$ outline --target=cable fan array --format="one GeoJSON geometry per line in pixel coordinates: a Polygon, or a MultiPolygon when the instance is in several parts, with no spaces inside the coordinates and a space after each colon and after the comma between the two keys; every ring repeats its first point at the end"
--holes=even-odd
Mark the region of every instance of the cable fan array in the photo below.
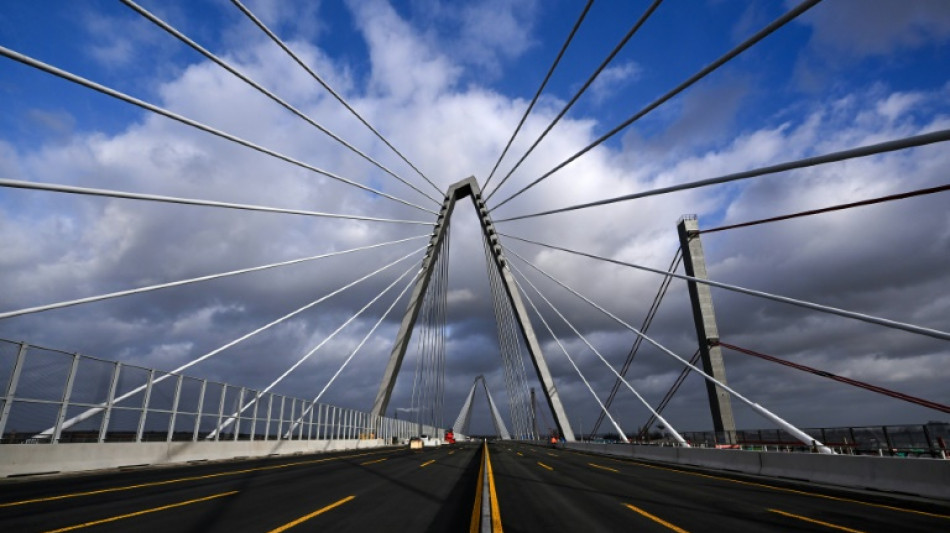
{"type": "Polygon", "coordinates": [[[443,418],[445,361],[446,342],[445,341],[450,231],[446,221],[445,232],[432,273],[432,277],[426,291],[413,336],[416,344],[417,362],[413,382],[411,405],[417,424],[443,428],[443,418]]]}
{"type": "Polygon", "coordinates": [[[512,425],[512,437],[516,439],[536,439],[531,411],[530,397],[524,361],[524,355],[514,311],[504,289],[500,274],[494,266],[495,262],[487,242],[482,241],[486,258],[486,268],[492,295],[493,307],[497,328],[499,350],[502,357],[505,383],[509,401],[509,412],[512,425]]]}

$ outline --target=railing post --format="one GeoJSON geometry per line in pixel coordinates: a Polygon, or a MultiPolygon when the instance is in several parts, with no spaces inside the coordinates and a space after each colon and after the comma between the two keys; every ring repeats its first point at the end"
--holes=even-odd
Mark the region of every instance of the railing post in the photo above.
{"type": "Polygon", "coordinates": [[[927,448],[932,457],[937,457],[936,449],[931,439],[930,433],[926,424],[922,424],[922,428],[927,445],[927,448]]]}
{"type": "Polygon", "coordinates": [[[142,406],[139,423],[137,429],[135,442],[140,443],[142,441],[148,410],[154,379],[154,369],[149,369],[148,376],[142,406]]]}
{"type": "MultiPolygon", "coordinates": [[[[710,288],[705,284],[688,281],[687,284],[693,311],[694,321],[704,371],[723,384],[727,384],[724,364],[719,344],[719,335],[710,288]]],[[[704,252],[700,238],[698,220],[693,216],[682,217],[677,227],[683,256],[683,263],[686,275],[700,279],[708,279],[704,252]]],[[[729,393],[711,381],[705,380],[715,433],[724,435],[727,444],[736,444],[736,428],[729,393]]]]}
{"type": "Polygon", "coordinates": [[[288,424],[288,429],[286,435],[287,440],[293,440],[293,432],[296,412],[297,398],[291,398],[290,416],[287,420],[288,424]]]}
{"type": "Polygon", "coordinates": [[[257,391],[252,391],[253,393],[254,401],[252,417],[250,440],[255,442],[256,438],[256,430],[258,418],[258,408],[260,401],[260,393],[257,391]]]}
{"type": "Polygon", "coordinates": [[[323,435],[322,428],[322,424],[326,422],[323,416],[323,404],[316,404],[317,414],[316,437],[317,440],[321,440],[321,435],[323,435]]]}
{"type": "Polygon", "coordinates": [[[339,408],[333,405],[332,425],[333,429],[332,436],[332,440],[338,440],[340,435],[339,430],[339,408]]]}
{"type": "Polygon", "coordinates": [[[115,395],[117,390],[120,376],[121,363],[115,362],[113,365],[113,370],[105,408],[100,426],[98,441],[100,443],[105,442],[107,435],[110,422],[112,409],[114,404],[115,395]]]}
{"type": "Polygon", "coordinates": [[[72,360],[63,393],[59,411],[50,443],[58,443],[61,437],[62,426],[66,416],[71,395],[74,383],[79,360],[79,355],[74,353],[72,356],[72,360]]]}
{"type": "Polygon", "coordinates": [[[309,441],[313,440],[313,431],[314,409],[318,406],[314,403],[311,403],[309,413],[307,440],[309,441]]]}
{"type": "Polygon", "coordinates": [[[218,409],[217,418],[216,428],[214,432],[214,441],[219,441],[221,433],[221,426],[223,419],[224,409],[226,398],[228,386],[227,384],[222,384],[221,392],[220,396],[218,409]]]}
{"type": "Polygon", "coordinates": [[[201,383],[194,427],[193,431],[192,442],[197,442],[198,440],[201,424],[203,413],[203,408],[207,386],[207,380],[202,380],[201,383]]]}
{"type": "Polygon", "coordinates": [[[236,414],[234,422],[234,436],[233,440],[238,442],[240,431],[240,424],[242,413],[242,409],[244,404],[244,400],[246,389],[245,387],[241,387],[238,398],[237,407],[235,410],[237,414],[236,414]]]}
{"type": "Polygon", "coordinates": [[[286,397],[281,395],[281,400],[280,405],[278,421],[277,432],[276,437],[279,442],[283,437],[282,431],[284,418],[285,407],[285,403],[286,397]]]}
{"type": "Polygon", "coordinates": [[[269,393],[268,396],[267,422],[264,437],[265,441],[269,440],[269,433],[272,420],[273,397],[273,393],[269,393]]]}
{"type": "Polygon", "coordinates": [[[183,375],[179,374],[176,383],[172,407],[169,424],[169,427],[167,435],[166,442],[171,442],[173,438],[180,401],[180,397],[183,381],[183,375]]]}
{"type": "Polygon", "coordinates": [[[3,408],[0,412],[0,442],[2,440],[14,399],[19,380],[21,375],[29,345],[25,343],[20,343],[18,352],[13,371],[7,385],[3,408]]]}

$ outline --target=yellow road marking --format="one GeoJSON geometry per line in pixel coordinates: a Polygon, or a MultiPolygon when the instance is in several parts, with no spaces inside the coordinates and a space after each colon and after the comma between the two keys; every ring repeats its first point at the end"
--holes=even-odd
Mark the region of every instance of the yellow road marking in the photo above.
{"type": "Polygon", "coordinates": [[[388,460],[388,458],[382,458],[380,459],[379,459],[368,461],[359,464],[362,466],[365,465],[373,464],[381,462],[388,460]]]}
{"type": "Polygon", "coordinates": [[[46,532],[47,533],[61,533],[111,522],[117,521],[122,519],[134,517],[192,504],[235,494],[239,491],[231,491],[210,496],[190,500],[167,505],[107,518],[66,527],[46,532]]]}
{"type": "Polygon", "coordinates": [[[613,472],[618,473],[621,471],[612,468],[592,463],[588,463],[588,465],[596,468],[613,472]]]}
{"type": "MultiPolygon", "coordinates": [[[[649,464],[634,460],[623,460],[604,457],[604,459],[615,462],[630,464],[688,475],[713,479],[774,490],[780,492],[790,493],[842,502],[851,503],[901,512],[945,519],[950,519],[950,515],[945,515],[869,502],[788,488],[741,480],[701,473],[649,464]]],[[[589,455],[574,452],[579,455],[589,455]]]]}
{"type": "Polygon", "coordinates": [[[4,503],[0,503],[0,508],[79,497],[95,495],[171,484],[230,476],[260,471],[273,470],[319,463],[336,460],[352,458],[383,453],[398,453],[388,450],[383,452],[370,452],[312,460],[250,468],[198,476],[192,476],[167,480],[89,491],[39,498],[4,503]]]}
{"type": "Polygon", "coordinates": [[[488,473],[490,499],[491,517],[492,533],[503,533],[500,515],[500,510],[498,502],[490,457],[486,442],[485,452],[486,462],[488,473]]]}
{"type": "Polygon", "coordinates": [[[481,516],[482,494],[484,486],[483,481],[485,462],[483,459],[480,463],[477,483],[472,515],[470,523],[470,533],[479,533],[480,529],[481,516]]]}
{"type": "Polygon", "coordinates": [[[523,456],[524,455],[520,452],[517,452],[518,457],[519,456],[523,456]]]}
{"type": "Polygon", "coordinates": [[[553,471],[553,467],[547,465],[539,461],[537,464],[546,469],[550,471],[553,471]]]}
{"type": "Polygon", "coordinates": [[[425,467],[435,462],[435,460],[430,460],[420,465],[420,468],[425,467]]]}
{"type": "Polygon", "coordinates": [[[281,526],[268,532],[270,533],[280,533],[337,507],[354,499],[355,495],[351,495],[336,502],[281,526]]]}
{"type": "Polygon", "coordinates": [[[448,454],[449,455],[451,455],[455,453],[455,450],[451,450],[453,451],[449,451],[448,454]]]}
{"type": "Polygon", "coordinates": [[[635,506],[628,503],[624,503],[623,505],[645,517],[650,519],[655,522],[664,526],[673,531],[677,533],[688,533],[687,531],[661,519],[635,506]]]}
{"type": "Polygon", "coordinates": [[[795,518],[803,521],[820,525],[830,528],[851,533],[865,533],[860,530],[853,529],[822,521],[794,514],[775,509],[768,509],[768,511],[788,517],[795,518]]]}
{"type": "Polygon", "coordinates": [[[549,452],[546,454],[553,457],[557,457],[559,455],[549,452]]]}

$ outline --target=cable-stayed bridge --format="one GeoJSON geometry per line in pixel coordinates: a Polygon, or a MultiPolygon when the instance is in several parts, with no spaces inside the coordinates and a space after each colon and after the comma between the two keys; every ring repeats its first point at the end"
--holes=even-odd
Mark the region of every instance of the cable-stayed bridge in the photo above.
{"type": "MultiPolygon", "coordinates": [[[[923,424],[904,445],[896,429],[806,428],[741,389],[749,377],[727,374],[724,353],[741,354],[819,377],[830,387],[854,387],[938,413],[950,413],[944,398],[926,398],[755,350],[720,329],[713,294],[738,295],[941,343],[950,341],[947,330],[709,278],[703,235],[944,194],[950,185],[931,186],[711,227],[687,213],[676,222],[676,252],[666,269],[634,262],[629,255],[519,232],[516,221],[549,220],[562,213],[581,211],[597,218],[618,204],[633,209],[650,198],[901,153],[950,141],[950,130],[937,129],[631,193],[554,208],[530,200],[538,186],[810,10],[818,1],[803,1],[676,86],[530,182],[511,177],[661,3],[648,6],[624,38],[509,170],[499,171],[545,87],[546,77],[486,177],[431,179],[244,4],[234,0],[235,7],[334,98],[406,172],[397,172],[252,78],[228,58],[219,57],[145,7],[123,0],[132,10],[375,169],[386,186],[337,174],[273,147],[231,133],[1,45],[6,60],[95,91],[352,190],[357,200],[397,204],[404,219],[349,209],[345,201],[333,212],[0,177],[2,188],[194,209],[302,217],[331,223],[423,228],[426,232],[298,258],[0,311],[0,321],[47,316],[69,309],[310,264],[341,261],[349,277],[300,307],[286,310],[171,368],[154,361],[132,362],[34,345],[28,340],[0,340],[0,470],[12,480],[0,486],[0,523],[14,531],[100,528],[284,530],[311,527],[352,530],[388,524],[410,530],[556,530],[636,528],[679,531],[720,529],[787,530],[798,528],[940,530],[950,521],[947,424],[923,424]],[[463,403],[447,403],[446,375],[453,357],[451,250],[482,247],[495,337],[481,349],[495,358],[497,382],[478,374],[463,403]],[[352,312],[287,365],[267,367],[266,386],[200,377],[202,366],[278,330],[342,295],[361,300],[352,312]],[[651,274],[652,304],[618,308],[556,268],[559,262],[579,259],[595,277],[604,268],[651,274]],[[712,424],[706,433],[690,431],[664,412],[678,391],[689,384],[702,389],[712,424]],[[650,330],[672,286],[685,286],[689,312],[678,321],[691,349],[664,341],[650,330]],[[660,402],[638,386],[635,364],[646,350],[675,364],[676,374],[660,402]],[[398,323],[372,391],[347,370],[388,325],[398,323]],[[281,392],[320,355],[346,345],[334,368],[317,376],[312,397],[281,392]],[[492,443],[467,439],[481,386],[492,443]],[[584,428],[564,390],[579,391],[598,408],[584,428]],[[619,351],[597,339],[605,324],[633,339],[619,351]],[[354,389],[360,408],[325,401],[333,388],[354,389]],[[622,399],[633,399],[648,416],[638,427],[630,427],[622,399]],[[733,410],[755,414],[759,427],[743,431],[733,410]],[[910,494],[917,500],[854,492],[854,488],[910,494]],[[390,405],[400,383],[409,406],[390,405]],[[104,474],[57,477],[40,476],[106,469],[104,474]],[[589,376],[607,372],[606,389],[589,376]],[[460,443],[444,443],[450,429],[460,443]],[[409,449],[422,436],[424,448],[409,449]]],[[[588,1],[560,50],[563,55],[592,5],[588,1]]],[[[603,282],[620,293],[629,287],[618,277],[603,282]]]]}

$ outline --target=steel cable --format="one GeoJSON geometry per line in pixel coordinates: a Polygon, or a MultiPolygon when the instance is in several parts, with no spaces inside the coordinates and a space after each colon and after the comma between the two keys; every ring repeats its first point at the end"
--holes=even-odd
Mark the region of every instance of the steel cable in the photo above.
{"type": "Polygon", "coordinates": [[[805,0],[712,63],[708,65],[673,89],[665,94],[564,161],[532,182],[490,209],[493,211],[528,190],[615,135],[711,73],[760,41],[767,36],[793,20],[806,11],[818,4],[822,0],[805,0]]]}
{"type": "Polygon", "coordinates": [[[402,160],[439,193],[444,193],[439,188],[367,121],[340,95],[296,54],[287,45],[244,5],[238,0],[232,0],[232,3],[266,34],[286,53],[316,81],[323,87],[339,102],[402,160]]]}
{"type": "Polygon", "coordinates": [[[510,148],[514,140],[534,107],[547,84],[580,26],[585,18],[592,5],[594,0],[589,0],[586,4],[565,41],[534,96],[528,106],[486,180],[481,188],[485,192],[498,167],[510,148]]]}
{"type": "Polygon", "coordinates": [[[53,66],[7,48],[0,45],[0,55],[4,56],[29,66],[136,106],[232,142],[307,170],[327,177],[416,209],[433,214],[437,214],[436,212],[399,198],[311,165],[244,139],[136,98],[53,66]]]}

